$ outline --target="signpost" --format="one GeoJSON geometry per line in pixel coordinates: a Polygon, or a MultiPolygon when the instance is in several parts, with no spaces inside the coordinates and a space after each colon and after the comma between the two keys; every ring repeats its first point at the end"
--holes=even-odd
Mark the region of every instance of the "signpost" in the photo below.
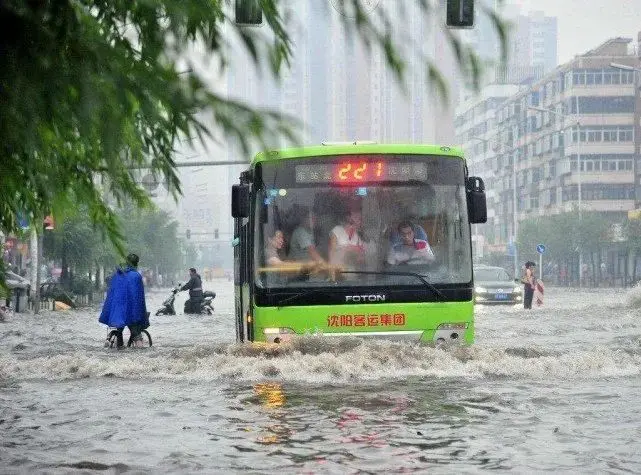
{"type": "Polygon", "coordinates": [[[540,272],[539,276],[542,280],[543,275],[542,260],[542,256],[546,249],[545,245],[541,244],[536,245],[536,250],[539,254],[539,272],[540,272]]]}

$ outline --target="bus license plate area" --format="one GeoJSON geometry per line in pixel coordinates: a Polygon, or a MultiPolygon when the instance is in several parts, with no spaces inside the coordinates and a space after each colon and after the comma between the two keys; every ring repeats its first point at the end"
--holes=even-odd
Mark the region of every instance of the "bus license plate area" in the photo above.
{"type": "Polygon", "coordinates": [[[495,299],[498,300],[506,300],[508,299],[508,295],[504,293],[499,293],[495,294],[495,299]]]}

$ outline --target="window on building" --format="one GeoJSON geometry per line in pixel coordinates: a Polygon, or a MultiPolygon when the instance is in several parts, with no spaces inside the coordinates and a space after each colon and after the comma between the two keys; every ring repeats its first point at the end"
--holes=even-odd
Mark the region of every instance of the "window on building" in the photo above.
{"type": "Polygon", "coordinates": [[[630,142],[634,140],[634,132],[632,128],[628,128],[619,128],[619,141],[626,142],[630,142]]]}
{"type": "Polygon", "coordinates": [[[602,130],[588,130],[587,133],[587,138],[588,142],[601,142],[602,140],[602,130]]]}
{"type": "Polygon", "coordinates": [[[542,172],[540,167],[537,167],[532,169],[532,183],[538,183],[542,178],[542,172]]]}
{"type": "Polygon", "coordinates": [[[585,85],[585,70],[576,70],[573,72],[572,81],[574,86],[579,85],[585,85]]]}
{"type": "Polygon", "coordinates": [[[580,135],[581,142],[630,142],[634,140],[634,133],[633,126],[582,126],[579,133],[576,126],[572,128],[572,142],[576,144],[580,135]]]}
{"type": "Polygon", "coordinates": [[[568,107],[571,114],[598,114],[621,113],[634,113],[634,96],[615,96],[595,97],[593,96],[579,97],[577,102],[577,97],[572,97],[568,99],[568,107]]]}

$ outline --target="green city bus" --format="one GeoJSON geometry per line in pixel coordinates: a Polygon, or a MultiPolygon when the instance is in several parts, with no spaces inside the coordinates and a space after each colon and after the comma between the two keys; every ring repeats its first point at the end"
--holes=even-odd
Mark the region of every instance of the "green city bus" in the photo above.
{"type": "Polygon", "coordinates": [[[390,145],[354,142],[346,144],[326,144],[258,153],[232,189],[232,215],[234,219],[235,310],[237,340],[277,343],[286,342],[297,335],[320,334],[327,336],[351,335],[437,343],[471,344],[474,340],[473,283],[470,223],[485,223],[487,214],[483,180],[470,176],[461,149],[434,145],[390,145]]]}

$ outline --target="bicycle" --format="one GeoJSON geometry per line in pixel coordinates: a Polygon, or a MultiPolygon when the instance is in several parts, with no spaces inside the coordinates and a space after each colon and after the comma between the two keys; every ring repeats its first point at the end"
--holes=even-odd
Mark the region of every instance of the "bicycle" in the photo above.
{"type": "MultiPolygon", "coordinates": [[[[105,343],[105,347],[113,348],[116,347],[117,343],[118,330],[114,328],[111,328],[108,333],[108,335],[105,343]]],[[[152,338],[150,334],[147,330],[142,330],[140,334],[145,347],[151,347],[153,344],[152,338]]],[[[126,346],[131,347],[134,342],[133,337],[134,336],[130,335],[126,346]]]]}

